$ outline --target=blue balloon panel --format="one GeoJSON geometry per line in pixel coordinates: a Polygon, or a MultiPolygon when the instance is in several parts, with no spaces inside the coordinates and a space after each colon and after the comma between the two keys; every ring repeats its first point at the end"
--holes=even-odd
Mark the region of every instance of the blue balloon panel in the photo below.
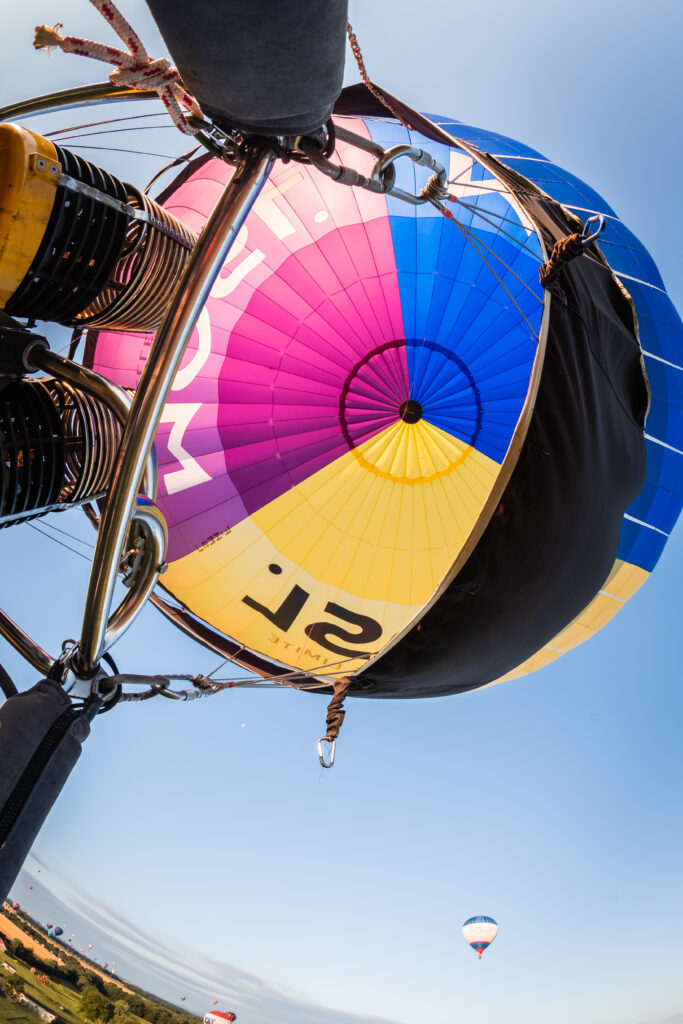
{"type": "Polygon", "coordinates": [[[638,318],[640,338],[651,388],[652,402],[646,426],[647,442],[647,476],[642,492],[628,511],[623,523],[619,557],[649,571],[653,568],[683,507],[683,323],[665,291],[661,276],[650,254],[631,231],[620,221],[612,207],[592,188],[539,153],[509,139],[442,116],[432,115],[431,120],[453,135],[479,147],[525,177],[558,202],[566,206],[582,220],[595,213],[606,214],[607,222],[599,243],[602,252],[632,298],[638,318]]]}

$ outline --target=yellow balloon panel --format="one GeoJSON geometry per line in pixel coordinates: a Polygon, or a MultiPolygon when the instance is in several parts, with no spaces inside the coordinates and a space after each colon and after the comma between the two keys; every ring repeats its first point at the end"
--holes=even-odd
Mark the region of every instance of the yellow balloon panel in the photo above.
{"type": "Polygon", "coordinates": [[[172,563],[164,580],[175,595],[199,615],[251,650],[309,672],[342,662],[344,673],[359,669],[404,629],[433,596],[463,547],[499,474],[499,464],[422,419],[417,423],[397,423],[335,460],[237,525],[209,545],[172,563]]]}
{"type": "Polygon", "coordinates": [[[327,665],[328,675],[352,673],[363,667],[420,609],[420,605],[410,606],[360,598],[340,587],[335,588],[321,583],[297,563],[283,555],[253,519],[246,519],[217,541],[171,565],[167,574],[169,587],[202,618],[209,620],[246,647],[271,659],[307,672],[319,673],[327,665]]]}

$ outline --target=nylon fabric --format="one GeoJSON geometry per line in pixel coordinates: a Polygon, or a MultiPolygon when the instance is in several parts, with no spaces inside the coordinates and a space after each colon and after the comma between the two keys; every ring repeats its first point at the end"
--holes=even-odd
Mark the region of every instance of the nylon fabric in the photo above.
{"type": "Polygon", "coordinates": [[[313,132],[326,122],[342,86],[346,38],[347,0],[262,0],[257,4],[234,0],[218,4],[213,0],[149,0],[149,7],[188,89],[196,96],[205,111],[218,123],[248,131],[276,135],[313,132]]]}
{"type": "MultiPolygon", "coordinates": [[[[597,249],[562,266],[544,293],[537,270],[554,245],[582,225],[529,181],[487,154],[458,148],[438,126],[404,107],[417,131],[406,133],[362,87],[345,91],[337,110],[353,116],[347,126],[384,146],[408,141],[425,146],[448,168],[451,224],[437,211],[342,187],[297,165],[279,169],[259,200],[212,294],[184,361],[156,443],[162,482],[160,500],[171,527],[171,563],[164,582],[184,604],[183,621],[200,620],[201,631],[233,653],[246,646],[245,663],[285,666],[316,674],[354,673],[350,694],[381,697],[442,695],[484,686],[532,661],[599,596],[602,603],[589,618],[596,626],[622,597],[599,594],[620,555],[626,511],[637,497],[646,474],[643,422],[648,400],[632,306],[597,249]],[[535,407],[513,450],[542,336],[547,347],[535,407]]],[[[203,158],[182,173],[164,201],[198,231],[223,182],[224,169],[203,158]]],[[[100,335],[94,366],[126,386],[135,386],[146,339],[100,335]]],[[[415,192],[423,172],[405,159],[396,164],[398,185],[415,192]]],[[[500,136],[495,144],[525,160],[533,151],[500,136]]],[[[338,156],[366,172],[365,158],[340,146],[338,156]]],[[[630,581],[638,564],[623,562],[630,581]]]]}
{"type": "MultiPolygon", "coordinates": [[[[170,527],[166,587],[194,614],[260,655],[309,673],[357,672],[420,615],[470,538],[495,487],[519,423],[537,350],[544,298],[538,279],[540,244],[518,203],[510,204],[497,182],[485,178],[470,155],[457,163],[454,196],[471,180],[478,182],[460,232],[429,205],[417,210],[355,188],[343,188],[302,165],[277,166],[216,282],[173,386],[156,443],[160,474],[159,501],[170,527]],[[492,204],[505,215],[506,231],[476,210],[492,204]],[[472,249],[471,235],[497,261],[494,270],[472,249]]],[[[166,195],[166,206],[198,231],[230,169],[216,161],[201,161],[166,195]]],[[[121,384],[135,385],[148,340],[118,332],[99,335],[92,365],[121,384]]],[[[354,119],[347,127],[384,142],[382,129],[354,119]]],[[[405,160],[398,179],[415,189],[414,167],[405,160]]],[[[374,157],[361,153],[364,170],[371,170],[374,157]]],[[[360,156],[342,143],[338,156],[360,156]]],[[[437,151],[448,166],[448,146],[437,151]]]]}

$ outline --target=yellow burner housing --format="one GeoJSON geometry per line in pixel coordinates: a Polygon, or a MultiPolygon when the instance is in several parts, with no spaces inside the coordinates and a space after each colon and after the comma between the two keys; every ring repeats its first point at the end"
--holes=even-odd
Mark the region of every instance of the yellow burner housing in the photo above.
{"type": "Polygon", "coordinates": [[[54,204],[62,168],[52,142],[20,126],[12,124],[0,124],[0,307],[4,307],[26,275],[41,245],[54,204]]]}

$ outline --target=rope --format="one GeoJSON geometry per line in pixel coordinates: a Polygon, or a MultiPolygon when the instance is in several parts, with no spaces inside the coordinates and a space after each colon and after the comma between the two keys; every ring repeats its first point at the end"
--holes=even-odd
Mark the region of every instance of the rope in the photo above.
{"type": "Polygon", "coordinates": [[[9,675],[2,665],[0,665],[0,688],[7,699],[17,694],[18,692],[17,688],[9,675]]]}
{"type": "Polygon", "coordinates": [[[344,676],[335,681],[333,695],[327,709],[326,725],[327,731],[323,739],[326,741],[331,742],[337,738],[346,713],[342,706],[351,684],[351,678],[348,676],[344,676]]]}
{"type": "Polygon", "coordinates": [[[402,126],[408,130],[414,130],[410,124],[406,122],[401,114],[391,103],[382,91],[372,83],[367,72],[361,50],[356,36],[350,24],[347,21],[347,34],[350,46],[358,67],[361,78],[363,82],[372,95],[385,107],[402,126]]]}
{"type": "Polygon", "coordinates": [[[574,233],[556,241],[548,261],[539,268],[539,279],[544,288],[548,286],[557,275],[564,264],[584,252],[585,239],[581,233],[574,233]]]}
{"type": "Polygon", "coordinates": [[[61,24],[51,27],[45,25],[37,27],[33,46],[37,49],[57,46],[65,52],[88,57],[115,65],[115,70],[110,73],[109,80],[114,87],[127,87],[140,90],[156,90],[177,128],[185,134],[194,135],[201,129],[192,125],[180,107],[185,107],[193,118],[205,119],[198,101],[186,91],[181,82],[179,73],[167,58],[151,60],[138,36],[111,0],[91,0],[92,4],[109,23],[127,47],[127,51],[76,36],[63,37],[59,32],[61,24]]]}

